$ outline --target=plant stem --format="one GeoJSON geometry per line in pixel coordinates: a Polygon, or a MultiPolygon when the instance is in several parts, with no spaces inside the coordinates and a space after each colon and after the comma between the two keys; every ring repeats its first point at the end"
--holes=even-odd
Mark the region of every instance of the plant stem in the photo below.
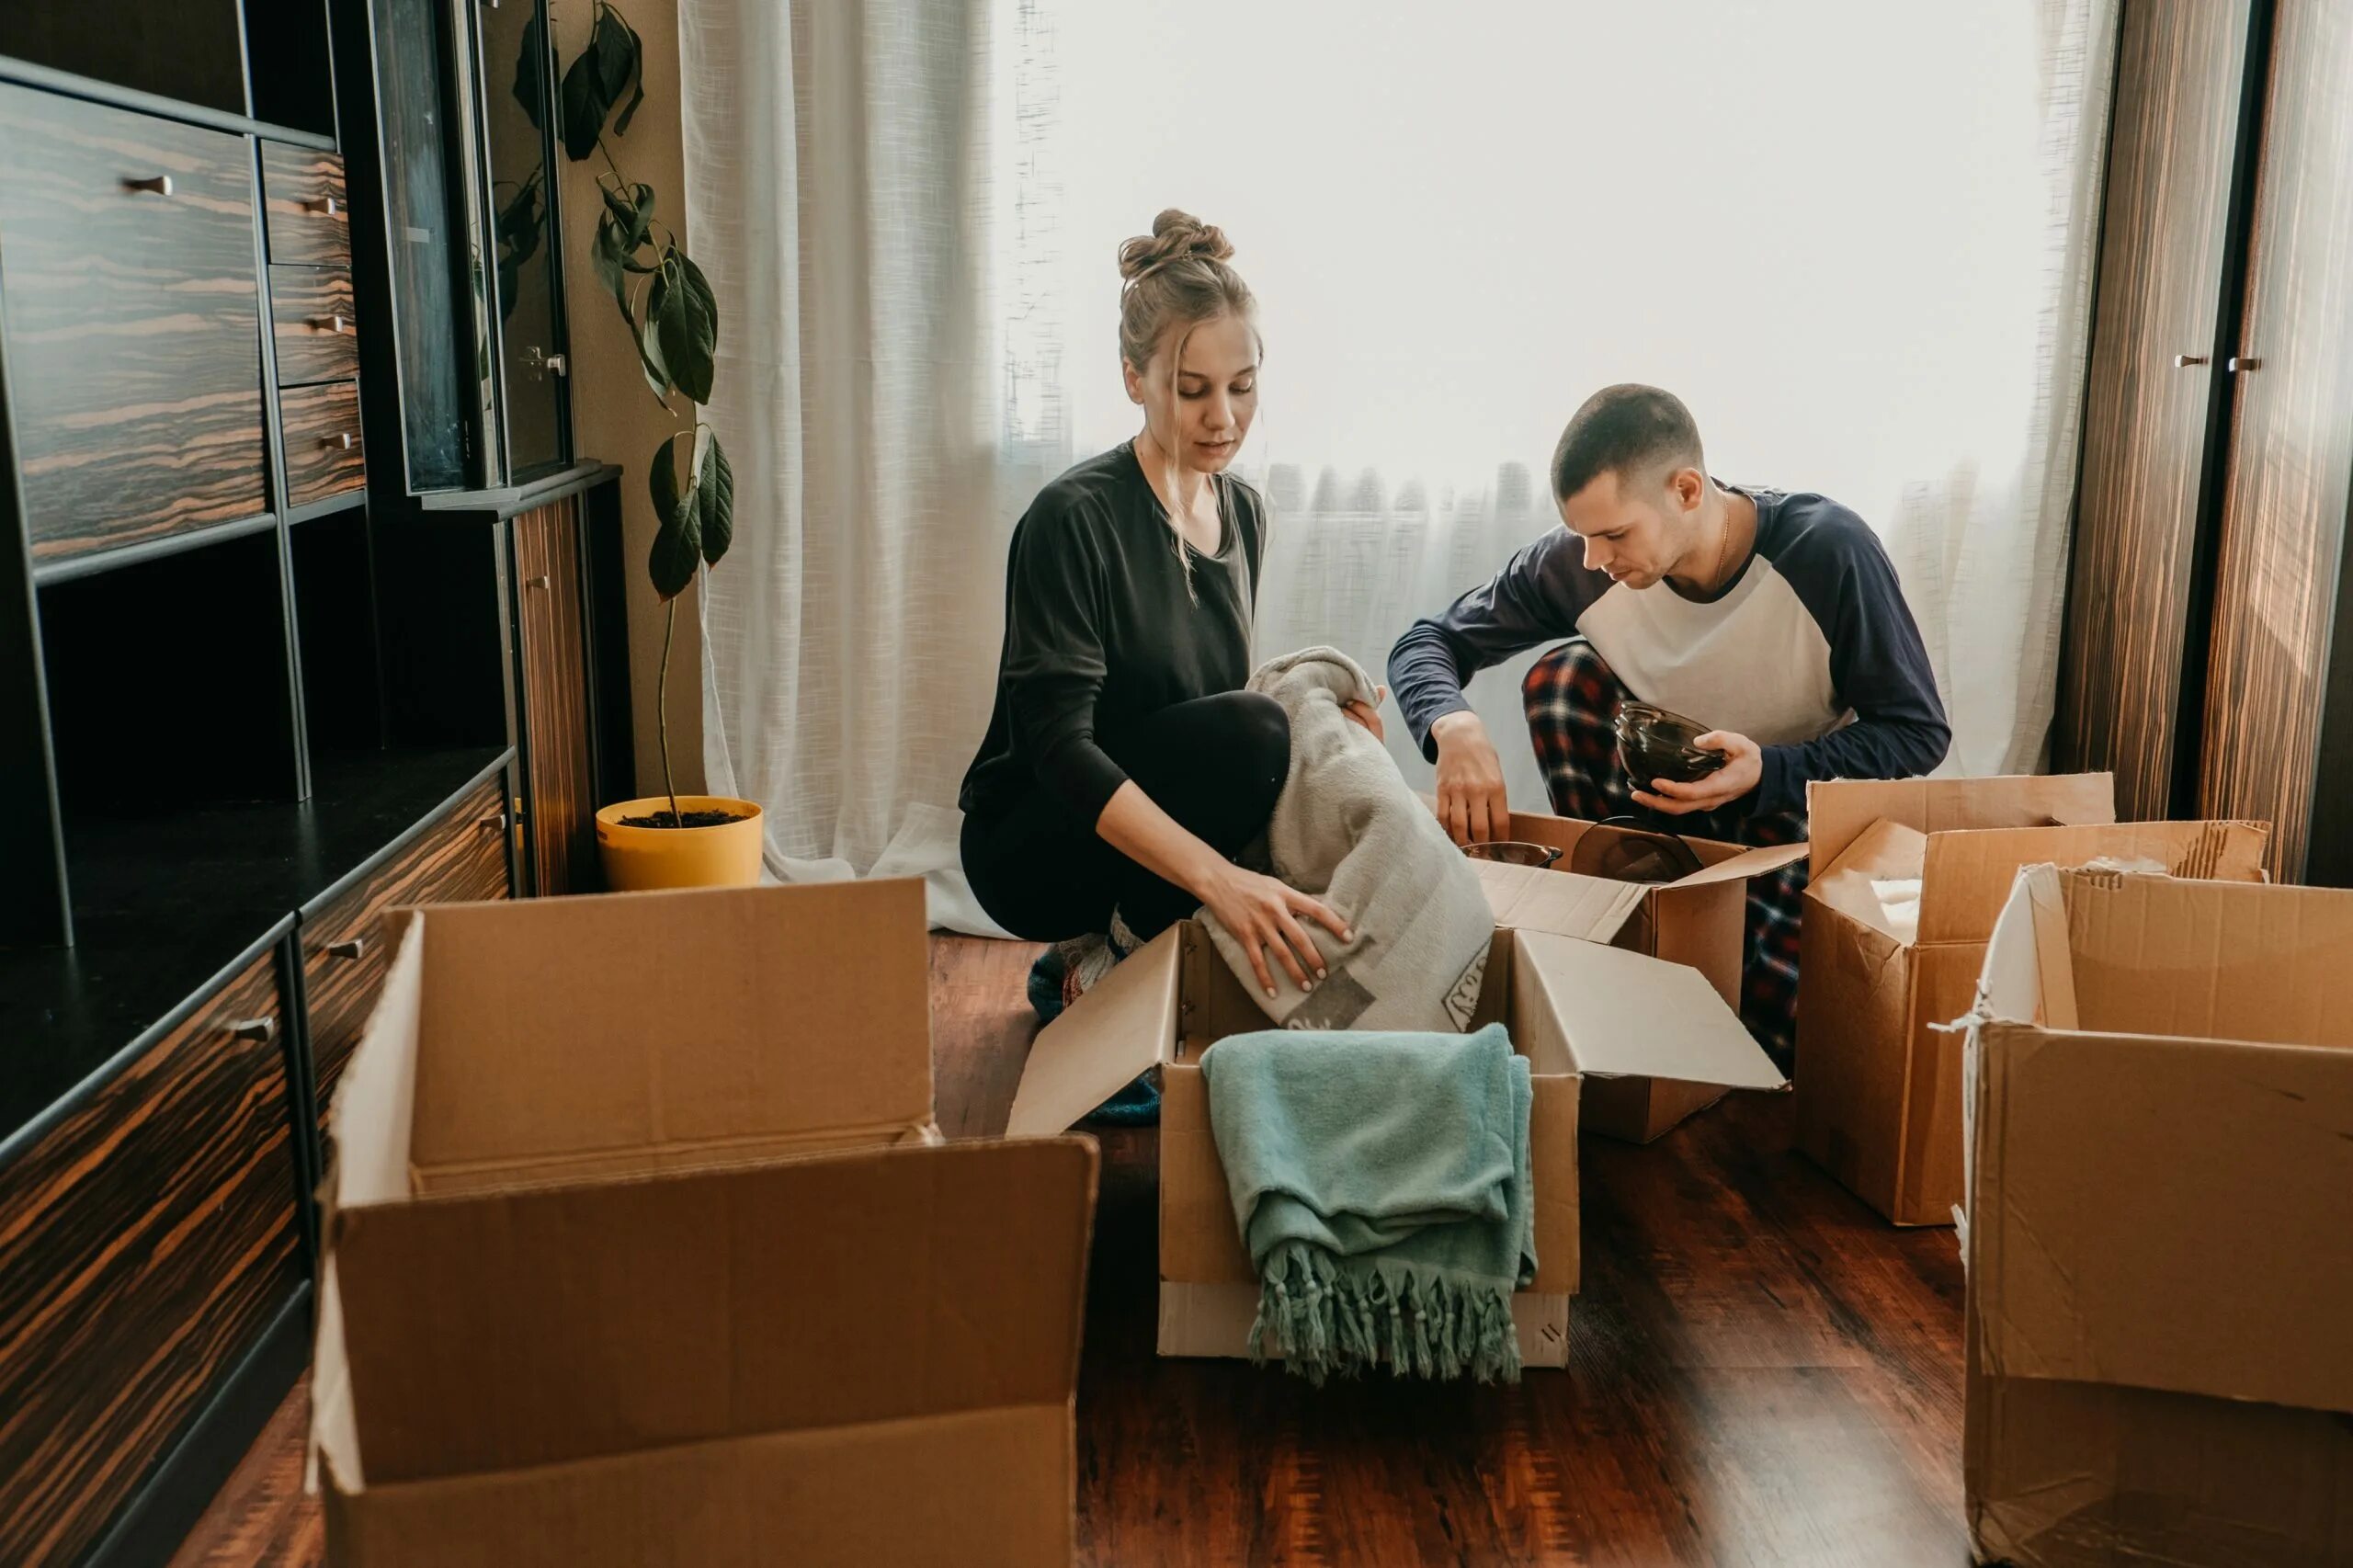
{"type": "Polygon", "coordinates": [[[667,731],[666,689],[672,645],[675,633],[676,597],[673,597],[667,603],[665,610],[665,632],[657,687],[657,725],[665,790],[669,801],[674,828],[684,828],[683,816],[679,809],[672,769],[667,731]]]}

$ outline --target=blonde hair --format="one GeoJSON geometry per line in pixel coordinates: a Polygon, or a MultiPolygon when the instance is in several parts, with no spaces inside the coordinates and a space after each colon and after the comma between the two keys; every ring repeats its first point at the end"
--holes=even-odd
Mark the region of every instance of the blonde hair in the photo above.
{"type": "MultiPolygon", "coordinates": [[[[1197,327],[1230,313],[1249,324],[1256,339],[1256,297],[1229,262],[1235,251],[1221,229],[1173,207],[1156,216],[1150,234],[1130,238],[1119,246],[1118,262],[1122,281],[1119,340],[1123,359],[1142,379],[1163,340],[1169,339],[1169,378],[1172,393],[1187,341],[1197,327]]],[[[1190,557],[1180,531],[1172,527],[1172,540],[1184,572],[1188,596],[1192,593],[1190,557]]],[[[1172,451],[1166,481],[1171,502],[1178,496],[1176,458],[1172,451]]]]}

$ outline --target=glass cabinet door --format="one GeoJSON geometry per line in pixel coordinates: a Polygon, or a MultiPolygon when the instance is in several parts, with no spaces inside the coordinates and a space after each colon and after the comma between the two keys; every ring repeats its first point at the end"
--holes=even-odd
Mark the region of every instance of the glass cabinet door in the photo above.
{"type": "Polygon", "coordinates": [[[445,0],[370,0],[376,56],[380,140],[408,485],[413,493],[461,488],[474,483],[472,374],[463,346],[472,341],[471,259],[454,126],[459,120],[446,90],[449,44],[445,0]]]}
{"type": "Polygon", "coordinates": [[[483,124],[494,271],[495,313],[507,483],[517,483],[566,465],[571,458],[560,256],[553,192],[557,176],[554,75],[540,0],[511,0],[504,6],[477,7],[483,124]]]}

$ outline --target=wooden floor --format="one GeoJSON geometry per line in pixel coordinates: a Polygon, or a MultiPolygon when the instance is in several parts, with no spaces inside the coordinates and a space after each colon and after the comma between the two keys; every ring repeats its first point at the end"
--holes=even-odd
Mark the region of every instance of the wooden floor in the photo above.
{"type": "MultiPolygon", "coordinates": [[[[1566,1370],[1535,1370],[1515,1390],[1370,1381],[1313,1391],[1271,1369],[1154,1358],[1155,1206],[1151,1134],[1108,1133],[1078,1411],[1080,1562],[1120,1568],[1162,1564],[1689,1564],[1961,1568],[1968,1560],[1961,1511],[1961,1269],[1951,1232],[1890,1229],[1790,1150],[1787,1097],[1735,1097],[1645,1149],[1587,1139],[1583,1149],[1585,1270],[1566,1370]]],[[[939,937],[932,962],[938,1112],[950,1136],[986,1136],[1003,1128],[1032,1027],[1020,985],[1032,949],[939,937]]],[[[321,1562],[321,1517],[301,1489],[303,1391],[299,1388],[176,1559],[176,1565],[321,1562]]]]}

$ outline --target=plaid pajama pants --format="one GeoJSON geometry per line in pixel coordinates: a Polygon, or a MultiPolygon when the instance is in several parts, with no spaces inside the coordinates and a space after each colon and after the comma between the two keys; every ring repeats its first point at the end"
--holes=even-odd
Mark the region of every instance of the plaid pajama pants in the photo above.
{"type": "MultiPolygon", "coordinates": [[[[1592,822],[1629,813],[1648,816],[1631,798],[1631,785],[1618,756],[1614,723],[1617,708],[1631,696],[1591,644],[1579,638],[1549,652],[1529,670],[1521,688],[1530,736],[1556,813],[1592,822]]],[[[1793,1067],[1802,902],[1808,870],[1802,862],[1749,883],[1741,1019],[1785,1073],[1793,1067]]],[[[1668,830],[1693,836],[1755,846],[1799,843],[1806,837],[1805,819],[1796,812],[1753,815],[1731,809],[1658,819],[1668,830]]]]}

